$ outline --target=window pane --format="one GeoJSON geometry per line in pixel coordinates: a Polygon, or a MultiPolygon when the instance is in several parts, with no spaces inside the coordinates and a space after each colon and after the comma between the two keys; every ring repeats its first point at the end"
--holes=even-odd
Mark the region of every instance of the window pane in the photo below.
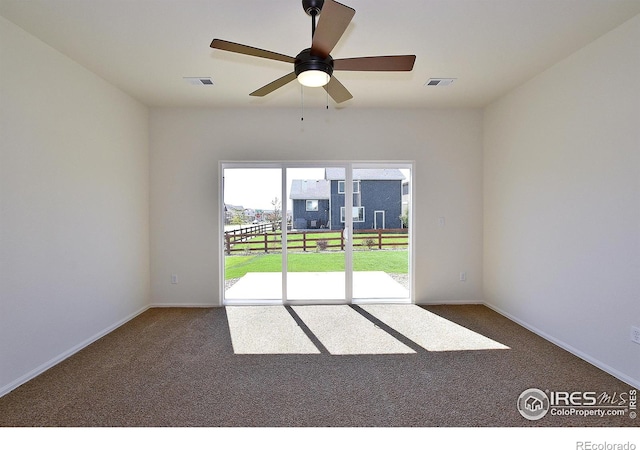
{"type": "Polygon", "coordinates": [[[380,299],[410,301],[410,257],[408,219],[411,202],[410,195],[411,165],[354,164],[352,175],[354,180],[358,179],[359,192],[354,194],[353,225],[353,300],[363,302],[369,301],[374,302],[380,299]]]}
{"type": "Polygon", "coordinates": [[[337,181],[328,177],[327,172],[333,173],[330,167],[298,167],[286,169],[286,178],[288,210],[292,211],[292,227],[286,231],[287,255],[286,295],[288,301],[300,303],[309,302],[332,303],[345,301],[346,293],[344,224],[339,222],[338,204],[333,210],[332,198],[341,198],[344,203],[344,196],[337,195],[338,185],[337,181]]]}
{"type": "MultiPolygon", "coordinates": [[[[338,184],[338,193],[340,194],[344,194],[345,192],[345,182],[346,181],[342,180],[337,182],[338,184]]],[[[353,183],[353,193],[355,194],[360,192],[360,181],[358,180],[354,180],[353,183]]]]}
{"type": "Polygon", "coordinates": [[[223,242],[224,250],[224,279],[225,283],[224,300],[227,304],[244,301],[268,301],[281,300],[282,294],[281,232],[282,228],[282,208],[281,169],[267,168],[259,168],[247,166],[246,168],[223,168],[224,228],[223,242]]]}
{"type": "MultiPolygon", "coordinates": [[[[353,213],[352,214],[354,223],[355,222],[365,222],[365,208],[363,207],[359,207],[355,206],[352,209],[353,213]]],[[[345,222],[345,207],[341,207],[340,210],[340,218],[341,222],[345,222]]]]}
{"type": "Polygon", "coordinates": [[[306,211],[318,211],[318,200],[307,200],[306,203],[306,211]]]}

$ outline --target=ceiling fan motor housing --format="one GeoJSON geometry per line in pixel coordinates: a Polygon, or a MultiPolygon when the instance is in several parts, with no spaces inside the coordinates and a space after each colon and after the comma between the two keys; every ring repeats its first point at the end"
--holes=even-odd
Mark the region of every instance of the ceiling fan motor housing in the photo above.
{"type": "Polygon", "coordinates": [[[324,3],[324,0],[302,0],[302,5],[307,15],[311,16],[314,15],[319,15],[324,3]]]}
{"type": "Polygon", "coordinates": [[[300,73],[310,70],[319,70],[325,72],[331,77],[333,72],[334,64],[333,59],[330,55],[325,58],[311,54],[311,49],[307,48],[298,54],[295,59],[294,68],[296,76],[300,75],[300,73]]]}

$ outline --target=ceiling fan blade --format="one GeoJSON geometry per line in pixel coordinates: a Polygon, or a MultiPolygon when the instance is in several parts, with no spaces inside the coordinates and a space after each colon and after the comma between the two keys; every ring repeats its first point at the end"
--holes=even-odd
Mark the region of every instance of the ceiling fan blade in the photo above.
{"type": "Polygon", "coordinates": [[[354,97],[352,95],[333,75],[328,84],[323,87],[336,103],[341,103],[350,99],[354,97]]]}
{"type": "Polygon", "coordinates": [[[218,39],[214,39],[210,45],[211,48],[257,57],[286,62],[293,63],[295,62],[295,58],[285,55],[253,47],[218,39]]]}
{"type": "Polygon", "coordinates": [[[292,81],[296,79],[296,75],[294,71],[268,84],[249,94],[251,96],[255,96],[262,97],[270,93],[292,81]]]}
{"type": "Polygon", "coordinates": [[[319,21],[312,39],[311,54],[315,56],[327,57],[340,39],[351,21],[355,13],[354,9],[332,0],[325,0],[320,15],[319,21]]]}
{"type": "Polygon", "coordinates": [[[400,55],[398,56],[384,56],[364,57],[340,59],[334,60],[334,70],[353,71],[412,71],[416,57],[415,55],[400,55]]]}

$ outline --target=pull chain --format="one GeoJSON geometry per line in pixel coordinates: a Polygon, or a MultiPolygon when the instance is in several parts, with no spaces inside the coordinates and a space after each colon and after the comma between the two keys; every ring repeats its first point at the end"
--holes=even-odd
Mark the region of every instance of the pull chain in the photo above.
{"type": "MultiPolygon", "coordinates": [[[[316,27],[316,16],[318,12],[317,10],[313,9],[310,12],[311,17],[312,21],[312,38],[315,33],[316,27]]],[[[301,120],[303,123],[304,119],[304,89],[302,83],[301,85],[301,120]]]]}

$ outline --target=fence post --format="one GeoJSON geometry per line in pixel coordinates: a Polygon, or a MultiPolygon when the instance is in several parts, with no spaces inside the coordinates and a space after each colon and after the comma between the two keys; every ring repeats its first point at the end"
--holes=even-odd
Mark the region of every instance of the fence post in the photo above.
{"type": "Polygon", "coordinates": [[[230,235],[225,233],[225,244],[227,256],[231,254],[231,250],[230,235]]]}
{"type": "Polygon", "coordinates": [[[378,229],[378,245],[379,249],[382,249],[382,230],[380,229],[378,229]]]}
{"type": "Polygon", "coordinates": [[[307,251],[306,244],[307,244],[306,239],[306,232],[303,232],[303,251],[305,252],[307,251]]]}
{"type": "Polygon", "coordinates": [[[263,234],[264,238],[264,252],[267,253],[268,253],[268,235],[266,232],[263,234]]]}
{"type": "Polygon", "coordinates": [[[344,251],[344,229],[341,229],[340,238],[341,251],[344,251]]]}

